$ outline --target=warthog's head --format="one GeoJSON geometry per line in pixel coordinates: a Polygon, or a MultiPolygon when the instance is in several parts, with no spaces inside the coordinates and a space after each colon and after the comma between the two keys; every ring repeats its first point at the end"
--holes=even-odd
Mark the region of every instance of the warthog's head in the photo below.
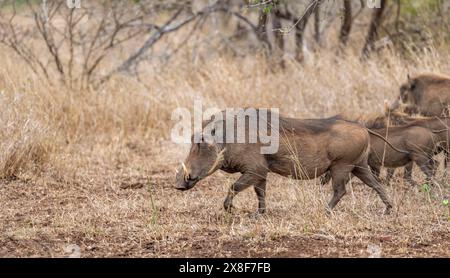
{"type": "Polygon", "coordinates": [[[215,172],[217,170],[221,168],[224,159],[225,149],[222,145],[214,142],[206,142],[202,139],[201,141],[196,143],[192,140],[190,151],[188,156],[177,171],[175,188],[181,190],[188,190],[195,186],[196,183],[215,172]]]}
{"type": "Polygon", "coordinates": [[[411,78],[408,74],[407,82],[403,83],[400,88],[400,101],[405,104],[412,105],[416,105],[420,102],[422,97],[427,90],[430,90],[430,85],[438,84],[444,79],[430,75],[421,75],[411,78]]]}
{"type": "Polygon", "coordinates": [[[411,78],[408,74],[407,78],[407,82],[403,83],[400,87],[400,93],[398,98],[393,102],[389,105],[385,105],[385,112],[394,111],[406,106],[412,106],[416,105],[420,96],[421,86],[416,78],[411,78]]]}

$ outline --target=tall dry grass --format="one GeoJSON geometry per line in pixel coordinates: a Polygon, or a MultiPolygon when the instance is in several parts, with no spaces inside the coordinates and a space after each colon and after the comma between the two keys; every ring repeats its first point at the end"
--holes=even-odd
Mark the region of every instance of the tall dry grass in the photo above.
{"type": "Polygon", "coordinates": [[[170,121],[172,111],[178,107],[192,108],[195,97],[201,97],[205,107],[279,107],[282,114],[295,117],[325,117],[341,113],[353,115],[370,112],[382,112],[384,100],[393,100],[398,93],[399,86],[405,79],[407,75],[422,72],[450,72],[448,63],[449,53],[436,50],[406,61],[393,52],[387,51],[367,62],[360,62],[358,54],[336,55],[335,51],[325,50],[311,54],[304,65],[288,59],[285,69],[277,68],[261,55],[249,55],[244,58],[236,58],[225,54],[213,56],[201,62],[193,63],[180,57],[164,67],[147,65],[140,80],[125,76],[117,76],[100,88],[87,90],[72,90],[62,87],[50,87],[27,69],[26,65],[4,48],[0,53],[3,63],[0,73],[1,100],[0,105],[2,128],[0,135],[1,141],[0,176],[14,176],[23,169],[35,169],[46,162],[50,166],[57,166],[58,161],[52,159],[52,155],[62,153],[72,144],[92,142],[107,142],[113,140],[125,140],[131,136],[169,140],[170,130],[174,123],[170,121]]]}

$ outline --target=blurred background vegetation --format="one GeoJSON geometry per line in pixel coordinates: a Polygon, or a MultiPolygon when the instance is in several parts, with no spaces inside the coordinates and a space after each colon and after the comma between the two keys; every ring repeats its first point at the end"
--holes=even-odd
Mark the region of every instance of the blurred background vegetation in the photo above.
{"type": "Polygon", "coordinates": [[[161,68],[169,62],[179,59],[181,54],[204,59],[216,55],[228,55],[239,57],[250,55],[263,55],[275,66],[285,67],[287,61],[303,63],[305,58],[319,51],[334,51],[336,55],[353,53],[365,60],[384,51],[392,51],[406,59],[414,59],[418,54],[435,50],[446,50],[450,42],[450,0],[296,0],[187,0],[179,1],[145,0],[97,1],[75,0],[1,0],[0,5],[0,44],[20,56],[35,73],[53,83],[60,83],[72,88],[98,87],[114,75],[124,73],[139,78],[140,66],[148,62],[161,68]],[[79,1],[80,8],[70,9],[67,5],[79,1]]]}

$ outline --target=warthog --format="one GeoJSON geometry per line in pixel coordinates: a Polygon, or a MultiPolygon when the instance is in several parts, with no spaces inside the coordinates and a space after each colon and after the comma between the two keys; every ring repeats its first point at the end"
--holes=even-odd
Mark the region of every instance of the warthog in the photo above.
{"type": "Polygon", "coordinates": [[[392,110],[398,109],[401,100],[406,105],[405,111],[409,114],[421,114],[427,116],[449,116],[450,98],[450,77],[436,74],[424,74],[411,78],[408,76],[408,81],[401,86],[399,99],[391,106],[392,110]]]}
{"type": "MultiPolygon", "coordinates": [[[[437,167],[438,162],[432,158],[435,152],[435,135],[429,129],[416,126],[407,127],[370,128],[373,131],[384,136],[396,149],[386,145],[385,141],[380,139],[378,136],[370,135],[370,151],[368,159],[368,163],[372,170],[375,176],[379,179],[380,171],[381,167],[386,167],[392,169],[411,165],[415,162],[425,174],[427,177],[427,181],[431,181],[437,167]],[[397,149],[406,150],[401,152],[397,151],[397,149]]],[[[408,171],[405,174],[405,179],[412,185],[416,184],[412,178],[412,168],[407,167],[408,171]]],[[[329,173],[322,178],[322,184],[327,183],[330,178],[329,173]]],[[[392,176],[388,174],[387,183],[392,176]]]]}
{"type": "MultiPolygon", "coordinates": [[[[385,117],[380,117],[377,121],[377,125],[380,127],[386,127],[387,124],[391,124],[396,126],[413,127],[419,127],[426,128],[435,134],[433,138],[434,140],[435,149],[434,155],[443,152],[445,157],[444,164],[446,170],[450,158],[450,118],[446,117],[411,117],[407,114],[396,111],[387,111],[385,117]]],[[[413,164],[405,165],[405,176],[411,173],[413,164]]],[[[388,169],[387,180],[388,181],[393,177],[395,169],[388,169]]]]}
{"type": "MultiPolygon", "coordinates": [[[[300,119],[288,118],[279,116],[279,147],[278,152],[271,154],[260,154],[261,143],[224,143],[208,142],[192,143],[189,154],[179,170],[176,179],[176,189],[185,190],[192,188],[196,183],[210,175],[219,169],[229,173],[239,172],[243,175],[232,185],[224,202],[225,211],[231,211],[233,198],[240,192],[250,186],[254,187],[259,203],[257,212],[264,213],[266,209],[265,201],[266,181],[269,172],[296,179],[312,179],[320,176],[330,170],[332,181],[333,195],[328,205],[329,211],[335,207],[346,192],[346,185],[352,174],[377,192],[386,207],[386,214],[391,209],[392,205],[383,187],[372,174],[368,165],[369,143],[369,131],[359,124],[343,120],[338,117],[323,119],[300,119]]],[[[224,120],[217,123],[224,125],[227,120],[224,115],[224,120]]],[[[204,126],[210,122],[203,122],[204,126]]],[[[246,135],[249,131],[247,125],[246,135]]]]}
{"type": "MultiPolygon", "coordinates": [[[[373,171],[375,176],[379,177],[381,167],[386,167],[390,169],[407,166],[404,178],[412,185],[417,185],[412,178],[412,164],[416,163],[425,174],[427,182],[431,182],[439,163],[433,159],[436,148],[436,135],[428,129],[417,126],[405,126],[403,127],[391,127],[372,130],[385,136],[385,138],[395,146],[407,151],[409,154],[400,153],[386,146],[384,142],[377,137],[371,136],[370,141],[371,147],[368,162],[373,171]]],[[[387,179],[388,184],[393,175],[389,173],[387,179]]]]}
{"type": "MultiPolygon", "coordinates": [[[[388,146],[376,136],[371,135],[371,149],[368,162],[374,173],[378,177],[382,166],[387,167],[388,171],[386,179],[388,184],[393,176],[395,169],[396,168],[405,166],[405,179],[412,185],[416,185],[412,178],[412,169],[414,161],[427,176],[427,182],[430,182],[438,166],[438,162],[432,157],[445,149],[448,145],[448,139],[449,133],[447,124],[449,123],[446,118],[426,118],[422,117],[418,118],[411,118],[406,114],[396,111],[392,111],[386,110],[385,115],[369,118],[362,116],[358,119],[363,125],[379,134],[383,135],[391,144],[399,148],[408,152],[408,154],[396,151],[388,146]]],[[[326,176],[321,179],[323,183],[327,183],[330,177],[326,176]]]]}

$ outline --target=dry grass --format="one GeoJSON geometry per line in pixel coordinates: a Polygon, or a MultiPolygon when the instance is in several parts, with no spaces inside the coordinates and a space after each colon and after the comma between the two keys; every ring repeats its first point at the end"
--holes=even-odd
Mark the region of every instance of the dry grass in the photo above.
{"type": "MultiPolygon", "coordinates": [[[[172,109],[182,106],[191,109],[195,96],[202,96],[205,106],[230,107],[279,107],[282,114],[297,117],[325,117],[340,113],[355,115],[368,112],[382,112],[384,99],[393,99],[407,74],[426,71],[449,73],[450,53],[437,51],[422,54],[411,61],[404,61],[394,53],[387,51],[364,65],[355,53],[340,57],[328,50],[309,56],[304,66],[288,60],[286,70],[274,70],[265,59],[254,54],[239,59],[222,54],[192,61],[184,58],[185,52],[167,66],[145,65],[141,83],[129,77],[117,76],[102,88],[80,91],[70,91],[64,88],[48,87],[29,71],[19,59],[4,49],[0,49],[0,114],[2,126],[0,133],[0,199],[0,256],[67,256],[66,247],[73,243],[81,247],[81,256],[145,256],[149,257],[190,256],[369,256],[368,245],[380,246],[382,256],[450,256],[450,210],[442,202],[450,197],[450,188],[447,172],[441,169],[436,179],[437,185],[429,190],[411,188],[400,180],[387,189],[395,205],[392,215],[382,216],[383,205],[374,192],[354,179],[348,186],[347,194],[330,217],[325,214],[325,205],[331,196],[330,187],[321,187],[317,181],[295,181],[271,175],[268,184],[267,215],[255,219],[247,215],[258,206],[252,189],[238,195],[235,200],[236,212],[230,215],[222,211],[222,203],[228,188],[238,176],[218,172],[187,192],[181,193],[172,189],[175,168],[184,157],[187,146],[178,146],[169,141],[172,109]]],[[[415,180],[424,180],[416,169],[415,180]]]]}

